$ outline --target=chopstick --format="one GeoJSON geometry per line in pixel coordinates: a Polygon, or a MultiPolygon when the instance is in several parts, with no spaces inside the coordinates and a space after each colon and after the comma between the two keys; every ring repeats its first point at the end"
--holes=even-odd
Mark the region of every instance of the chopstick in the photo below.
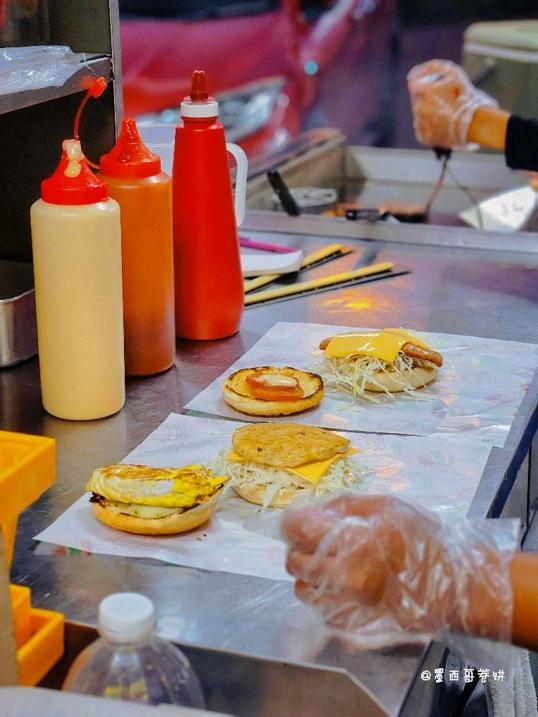
{"type": "Polygon", "coordinates": [[[257,249],[258,250],[276,253],[293,253],[299,251],[298,247],[293,247],[264,242],[261,242],[240,236],[239,239],[239,243],[241,247],[257,249]]]}
{"type": "Polygon", "coordinates": [[[389,262],[384,262],[360,268],[352,271],[335,274],[321,278],[258,292],[245,297],[245,305],[250,305],[274,299],[297,295],[324,288],[339,285],[344,285],[358,280],[377,275],[382,278],[408,272],[402,271],[397,274],[392,271],[394,264],[389,262]]]}
{"type": "MultiPolygon", "coordinates": [[[[310,268],[323,262],[338,258],[352,251],[341,244],[335,243],[321,249],[303,258],[301,265],[301,270],[310,268]]],[[[282,274],[275,274],[262,276],[244,281],[244,290],[245,294],[272,283],[284,275],[282,274]]]]}

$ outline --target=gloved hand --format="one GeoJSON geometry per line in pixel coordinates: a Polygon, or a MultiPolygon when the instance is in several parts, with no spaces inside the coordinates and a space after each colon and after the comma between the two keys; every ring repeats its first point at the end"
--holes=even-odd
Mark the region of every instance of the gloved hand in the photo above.
{"type": "Polygon", "coordinates": [[[424,145],[448,148],[466,145],[468,131],[475,112],[480,106],[498,106],[497,102],[485,93],[475,88],[462,68],[450,61],[440,60],[433,60],[414,67],[409,73],[407,78],[413,114],[415,135],[418,141],[424,145]]]}
{"type": "Polygon", "coordinates": [[[297,510],[289,509],[284,515],[282,529],[289,546],[287,568],[296,579],[296,594],[302,600],[313,605],[327,622],[361,637],[365,643],[406,641],[408,632],[430,635],[438,630],[451,628],[464,632],[509,641],[511,634],[512,600],[509,566],[515,544],[513,529],[497,521],[470,521],[452,516],[446,521],[437,514],[396,497],[343,494],[329,501],[320,501],[297,510]]]}

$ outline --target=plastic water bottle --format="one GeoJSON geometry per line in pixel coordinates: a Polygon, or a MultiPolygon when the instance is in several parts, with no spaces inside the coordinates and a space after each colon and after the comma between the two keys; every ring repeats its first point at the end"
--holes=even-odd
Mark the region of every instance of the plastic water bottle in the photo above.
{"type": "Polygon", "coordinates": [[[154,608],[152,602],[144,596],[134,593],[117,593],[106,598],[100,603],[98,619],[100,638],[80,653],[71,668],[63,686],[63,690],[115,699],[139,702],[153,705],[168,704],[200,708],[205,708],[204,697],[197,677],[185,655],[171,643],[154,636],[154,608]]]}

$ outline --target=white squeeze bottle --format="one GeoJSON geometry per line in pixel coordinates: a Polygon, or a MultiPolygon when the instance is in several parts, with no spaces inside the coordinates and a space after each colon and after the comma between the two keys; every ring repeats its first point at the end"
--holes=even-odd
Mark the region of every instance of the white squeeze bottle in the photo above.
{"type": "Polygon", "coordinates": [[[63,151],[59,166],[51,177],[41,183],[41,198],[31,206],[31,224],[42,401],[46,410],[56,417],[74,420],[86,420],[106,417],[121,409],[125,401],[120,222],[120,212],[118,203],[109,197],[107,187],[89,168],[78,140],[68,139],[63,142],[63,151]]]}

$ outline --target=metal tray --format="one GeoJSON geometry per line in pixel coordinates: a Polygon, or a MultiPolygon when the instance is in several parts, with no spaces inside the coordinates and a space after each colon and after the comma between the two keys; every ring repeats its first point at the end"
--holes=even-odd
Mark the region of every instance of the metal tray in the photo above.
{"type": "Polygon", "coordinates": [[[37,339],[34,290],[32,266],[26,263],[0,260],[0,368],[12,366],[21,362],[37,354],[37,339]]]}
{"type": "MultiPolygon", "coordinates": [[[[359,202],[362,207],[374,208],[391,201],[417,206],[425,204],[439,176],[440,164],[431,150],[386,149],[348,145],[345,137],[339,131],[327,129],[306,133],[285,151],[271,158],[251,163],[247,193],[247,209],[267,213],[267,229],[276,230],[275,219],[284,213],[275,206],[275,197],[266,177],[267,169],[277,168],[289,188],[311,186],[337,189],[339,202],[359,202]]],[[[509,170],[500,154],[454,152],[449,162],[444,184],[434,203],[427,223],[402,223],[396,233],[393,225],[386,222],[352,222],[341,218],[311,217],[310,232],[393,241],[413,243],[507,250],[538,251],[538,234],[530,231],[504,233],[471,228],[458,217],[460,212],[498,193],[528,184],[528,173],[509,170]],[[378,231],[369,235],[374,227],[378,231]],[[321,221],[326,228],[320,228],[321,221]]],[[[309,216],[303,214],[299,220],[307,220],[309,216]]]]}

